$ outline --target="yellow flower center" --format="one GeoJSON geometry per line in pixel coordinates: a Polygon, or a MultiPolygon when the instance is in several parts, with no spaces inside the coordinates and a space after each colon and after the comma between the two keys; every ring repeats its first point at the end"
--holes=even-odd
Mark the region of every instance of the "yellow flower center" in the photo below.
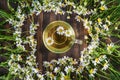
{"type": "Polygon", "coordinates": [[[66,80],[70,80],[70,77],[68,76],[64,76],[64,79],[66,80]]]}
{"type": "Polygon", "coordinates": [[[91,69],[90,72],[91,75],[94,71],[94,69],[91,69]]]}
{"type": "Polygon", "coordinates": [[[91,30],[87,30],[89,35],[90,34],[92,33],[91,30]]]}
{"type": "Polygon", "coordinates": [[[102,21],[99,17],[97,20],[98,20],[98,24],[99,23],[102,21]]]}
{"type": "Polygon", "coordinates": [[[48,40],[48,43],[51,43],[52,41],[53,40],[48,40]]]}
{"type": "Polygon", "coordinates": [[[16,56],[14,54],[13,59],[16,59],[16,56]]]}
{"type": "Polygon", "coordinates": [[[67,30],[67,34],[70,34],[69,30],[68,32],[67,30]]]}
{"type": "Polygon", "coordinates": [[[96,31],[99,32],[100,32],[100,29],[97,27],[95,27],[96,31]]]}
{"type": "Polygon", "coordinates": [[[81,17],[79,16],[77,16],[77,19],[81,20],[81,17]]]}
{"type": "Polygon", "coordinates": [[[63,12],[62,11],[58,11],[58,13],[62,15],[63,12]]]}
{"type": "Polygon", "coordinates": [[[106,28],[108,28],[107,24],[105,27],[106,28]]]}
{"type": "Polygon", "coordinates": [[[109,50],[112,49],[113,45],[109,44],[111,45],[108,45],[107,49],[109,50]]]}
{"type": "Polygon", "coordinates": [[[60,6],[65,7],[65,4],[61,3],[63,4],[60,6]]]}
{"type": "Polygon", "coordinates": [[[62,28],[61,30],[60,28],[59,32],[63,32],[62,28]]]}
{"type": "Polygon", "coordinates": [[[96,58],[95,61],[98,62],[99,60],[99,58],[96,58]]]}
{"type": "Polygon", "coordinates": [[[83,67],[84,66],[78,66],[80,67],[76,70],[80,71],[83,67]]]}
{"type": "Polygon", "coordinates": [[[100,7],[101,10],[105,10],[105,7],[103,6],[100,7]]]}
{"type": "Polygon", "coordinates": [[[106,66],[108,64],[106,63],[102,66],[106,66]]]}

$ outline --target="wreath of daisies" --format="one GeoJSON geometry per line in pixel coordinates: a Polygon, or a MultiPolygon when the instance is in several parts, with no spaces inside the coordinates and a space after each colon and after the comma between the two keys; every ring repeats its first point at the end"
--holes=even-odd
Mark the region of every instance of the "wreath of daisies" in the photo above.
{"type": "Polygon", "coordinates": [[[14,26],[14,32],[13,34],[15,37],[16,42],[15,43],[18,48],[23,51],[26,51],[25,44],[29,44],[31,49],[32,50],[28,52],[31,54],[23,58],[23,54],[12,54],[10,59],[8,63],[9,67],[9,70],[11,74],[16,76],[23,80],[74,80],[79,80],[89,78],[93,78],[96,76],[100,75],[100,73],[104,73],[104,72],[111,67],[109,59],[106,54],[111,54],[113,50],[114,45],[112,42],[108,44],[102,42],[101,40],[103,37],[106,38],[110,37],[110,28],[113,24],[110,20],[110,16],[103,18],[98,17],[94,17],[94,15],[97,15],[108,9],[107,5],[105,1],[106,0],[94,0],[94,4],[92,8],[86,6],[90,3],[85,0],[84,3],[76,4],[72,1],[67,0],[63,1],[57,0],[44,0],[42,4],[38,1],[36,0],[31,1],[31,6],[23,2],[17,7],[17,11],[15,12],[14,19],[13,17],[8,19],[7,21],[13,26],[14,26]],[[79,60],[74,59],[70,57],[65,56],[62,58],[57,60],[53,60],[49,62],[46,61],[42,63],[45,70],[43,74],[40,69],[38,69],[36,61],[36,55],[35,57],[37,43],[36,39],[34,37],[36,33],[37,28],[40,24],[35,24],[31,19],[31,24],[29,28],[29,34],[31,34],[24,39],[23,39],[21,35],[22,33],[22,26],[24,25],[24,21],[29,17],[35,15],[39,15],[42,11],[47,12],[53,12],[57,15],[58,14],[63,15],[66,13],[68,14],[67,19],[70,19],[70,14],[76,14],[76,18],[75,16],[76,21],[80,22],[81,23],[82,22],[84,26],[88,33],[88,35],[85,35],[85,39],[86,39],[88,44],[89,44],[87,48],[84,48],[84,50],[80,52],[81,56],[80,56],[79,60]],[[30,11],[27,15],[24,11],[25,8],[29,8],[30,11]],[[64,8],[68,9],[66,10],[62,9],[64,8]],[[100,3],[99,4],[99,5],[96,4],[100,3]]]}

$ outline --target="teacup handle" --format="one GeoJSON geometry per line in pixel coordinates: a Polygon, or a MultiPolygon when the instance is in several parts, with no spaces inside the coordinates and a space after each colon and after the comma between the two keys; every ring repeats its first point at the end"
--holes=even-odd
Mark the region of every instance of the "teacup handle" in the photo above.
{"type": "Polygon", "coordinates": [[[82,45],[83,41],[78,39],[77,40],[76,38],[74,43],[82,45]]]}

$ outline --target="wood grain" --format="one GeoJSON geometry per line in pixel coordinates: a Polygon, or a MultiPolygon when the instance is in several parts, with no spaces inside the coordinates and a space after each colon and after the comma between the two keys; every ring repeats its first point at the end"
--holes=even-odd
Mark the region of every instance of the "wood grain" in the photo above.
{"type": "Polygon", "coordinates": [[[70,14],[71,18],[69,19],[67,19],[67,14],[63,15],[61,15],[57,14],[57,15],[53,12],[47,12],[49,13],[45,12],[43,12],[38,16],[40,16],[38,20],[39,20],[39,25],[40,25],[37,31],[37,39],[38,43],[37,46],[38,44],[37,52],[40,53],[36,56],[40,56],[40,55],[43,57],[40,57],[42,61],[39,62],[46,61],[51,61],[52,59],[56,59],[60,58],[64,56],[67,56],[72,57],[78,59],[80,56],[80,51],[83,50],[83,45],[87,45],[86,44],[84,41],[84,28],[82,24],[82,23],[77,22],[75,19],[75,14],[71,15],[70,14]],[[82,45],[76,44],[74,44],[72,48],[67,52],[66,53],[58,54],[53,53],[48,50],[47,49],[44,45],[42,39],[43,41],[42,37],[42,33],[48,24],[53,21],[57,21],[58,20],[65,21],[69,23],[73,28],[75,32],[76,38],[77,39],[83,40],[84,43],[82,45]],[[40,47],[41,45],[41,49],[40,47]]]}

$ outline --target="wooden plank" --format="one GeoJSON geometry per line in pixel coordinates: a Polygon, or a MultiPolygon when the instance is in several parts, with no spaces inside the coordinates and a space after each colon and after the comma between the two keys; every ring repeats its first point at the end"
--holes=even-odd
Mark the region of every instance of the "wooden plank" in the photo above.
{"type": "MultiPolygon", "coordinates": [[[[57,59],[58,55],[49,51],[48,56],[48,61],[50,61],[54,59],[57,59]]],[[[56,20],[56,16],[53,11],[52,13],[51,11],[50,16],[50,24],[51,22],[56,20]]]]}
{"type": "Polygon", "coordinates": [[[39,25],[37,31],[36,38],[37,36],[37,49],[36,56],[36,60],[38,64],[38,68],[42,70],[42,65],[43,61],[42,58],[43,60],[42,47],[43,44],[42,39],[42,33],[43,19],[43,12],[39,14],[41,15],[38,16],[38,21],[39,25]]]}
{"type": "Polygon", "coordinates": [[[8,10],[7,0],[1,0],[0,3],[0,9],[5,11],[10,12],[9,8],[8,10]]]}
{"type": "MultiPolygon", "coordinates": [[[[46,12],[43,12],[44,16],[43,14],[43,20],[42,33],[46,27],[49,23],[50,19],[50,14],[46,12]]],[[[49,51],[48,50],[43,43],[42,41],[42,46],[41,50],[43,55],[43,61],[47,61],[49,59],[47,58],[51,56],[48,56],[49,51]]],[[[43,33],[42,34],[43,36],[43,33]]]]}
{"type": "MultiPolygon", "coordinates": [[[[76,14],[73,14],[72,20],[73,24],[74,25],[72,25],[75,32],[76,38],[76,39],[81,40],[80,34],[80,30],[81,31],[79,26],[76,25],[80,25],[79,24],[75,19],[76,14]]],[[[78,59],[80,56],[80,44],[76,44],[76,42],[73,47],[73,50],[72,57],[78,59]]]]}
{"type": "Polygon", "coordinates": [[[79,31],[81,32],[79,34],[82,41],[82,45],[80,45],[80,51],[82,51],[86,46],[86,42],[84,38],[85,36],[85,32],[86,32],[83,25],[83,24],[82,20],[79,24],[78,22],[79,25],[77,26],[80,27],[79,31]]]}
{"type": "MultiPolygon", "coordinates": [[[[65,21],[66,19],[66,14],[62,15],[55,15],[57,16],[57,20],[65,21]]],[[[63,58],[61,57],[66,56],[66,53],[60,53],[62,54],[58,54],[58,58],[63,58]]]]}
{"type": "MultiPolygon", "coordinates": [[[[70,27],[74,27],[73,24],[72,19],[72,15],[66,14],[66,19],[64,20],[72,26],[70,27]],[[67,19],[68,16],[70,16],[70,19],[67,19]]],[[[72,53],[74,53],[73,49],[73,45],[72,47],[67,53],[66,51],[66,56],[72,57],[72,53]]]]}

